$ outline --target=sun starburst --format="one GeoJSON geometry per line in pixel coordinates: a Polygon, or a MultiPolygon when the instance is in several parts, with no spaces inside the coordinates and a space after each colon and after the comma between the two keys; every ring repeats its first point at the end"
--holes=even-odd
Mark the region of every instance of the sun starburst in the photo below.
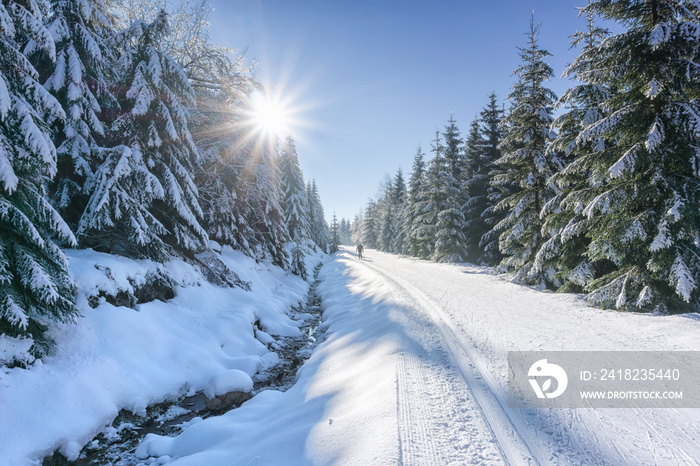
{"type": "Polygon", "coordinates": [[[250,97],[250,121],[255,131],[268,137],[283,138],[291,133],[293,123],[292,112],[280,97],[270,92],[266,92],[254,91],[250,97]]]}

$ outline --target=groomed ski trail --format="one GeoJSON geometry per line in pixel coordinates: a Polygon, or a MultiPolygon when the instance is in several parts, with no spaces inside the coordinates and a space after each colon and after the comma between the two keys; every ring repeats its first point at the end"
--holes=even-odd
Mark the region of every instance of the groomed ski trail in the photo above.
{"type": "Polygon", "coordinates": [[[411,308],[402,306],[393,317],[403,326],[405,333],[401,335],[396,364],[397,396],[397,420],[399,440],[399,463],[406,465],[463,465],[466,459],[475,464],[503,464],[496,442],[488,432],[488,427],[466,383],[452,363],[436,328],[411,308]]]}
{"type": "MultiPolygon", "coordinates": [[[[520,433],[517,426],[506,411],[507,401],[498,393],[490,376],[470,355],[469,345],[460,338],[450,323],[444,316],[439,306],[417,288],[401,278],[389,275],[378,267],[364,260],[363,265],[369,268],[396,290],[396,294],[403,297],[407,308],[426,313],[441,336],[442,342],[455,362],[477,405],[483,420],[494,439],[504,462],[510,465],[542,464],[520,433]]],[[[434,449],[425,453],[433,456],[430,462],[407,462],[407,464],[438,464],[434,449]]],[[[404,366],[404,359],[412,360],[416,358],[402,352],[399,364],[404,366]]],[[[406,429],[411,430],[411,425],[401,418],[406,429]]],[[[399,370],[399,375],[404,371],[399,370]]],[[[402,446],[407,444],[403,441],[402,446]]]]}
{"type": "MultiPolygon", "coordinates": [[[[357,264],[392,289],[399,305],[413,312],[427,316],[439,335],[440,341],[464,380],[481,415],[481,419],[494,438],[503,462],[512,465],[535,464],[697,464],[698,443],[692,440],[700,433],[689,410],[652,410],[634,409],[612,410],[526,410],[508,409],[506,351],[549,350],[699,350],[693,331],[669,332],[664,327],[676,328],[681,317],[657,318],[647,315],[625,314],[589,308],[575,296],[544,293],[510,283],[488,274],[488,268],[433,263],[369,250],[357,264]]],[[[410,461],[416,455],[405,452],[408,447],[401,441],[403,464],[424,464],[410,461]]],[[[472,458],[464,457],[464,463],[482,463],[472,458]]],[[[444,458],[444,451],[434,453],[439,461],[444,458]]],[[[440,438],[442,432],[432,431],[429,435],[440,438]]],[[[693,320],[685,318],[688,325],[697,325],[693,320]]],[[[433,451],[427,448],[422,455],[428,455],[433,451]]],[[[400,418],[400,433],[404,420],[400,418]]]]}

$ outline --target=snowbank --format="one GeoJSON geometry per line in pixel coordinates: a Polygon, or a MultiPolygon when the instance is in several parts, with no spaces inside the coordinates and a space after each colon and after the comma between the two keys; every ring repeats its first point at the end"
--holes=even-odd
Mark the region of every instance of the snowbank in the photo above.
{"type": "Polygon", "coordinates": [[[204,388],[205,395],[209,398],[225,394],[232,391],[251,392],[253,388],[253,382],[249,373],[236,369],[233,369],[215,374],[204,388]]]}
{"type": "MultiPolygon", "coordinates": [[[[41,458],[58,449],[70,459],[75,459],[83,445],[108,426],[122,408],[142,414],[149,405],[205,389],[217,392],[225,386],[249,388],[251,376],[278,360],[255,335],[255,322],[268,334],[290,336],[298,335],[298,323],[287,316],[287,310],[305,298],[309,283],[268,264],[259,263],[229,248],[223,248],[221,259],[252,287],[250,292],[240,288],[221,288],[207,283],[196,268],[183,261],[173,261],[163,266],[147,260],[134,260],[87,250],[66,251],[79,292],[77,302],[82,315],[76,324],[53,324],[49,332],[56,343],[56,352],[26,369],[17,368],[0,371],[0,462],[4,465],[39,464],[41,458]],[[175,297],[167,302],[157,300],[136,305],[136,309],[109,304],[103,297],[98,299],[96,309],[89,306],[88,297],[106,293],[133,292],[133,287],[143,284],[146,276],[164,271],[176,284],[175,297]]],[[[20,357],[28,342],[0,336],[0,358],[20,357]]],[[[320,261],[317,255],[309,261],[320,261]]]]}
{"type": "Polygon", "coordinates": [[[396,464],[398,450],[396,415],[395,357],[398,350],[397,324],[391,320],[388,306],[381,298],[384,287],[372,283],[375,279],[363,280],[348,268],[349,255],[343,254],[323,268],[318,292],[324,299],[323,327],[328,335],[298,372],[297,383],[286,392],[264,391],[240,407],[221,416],[211,417],[190,426],[177,437],[172,438],[149,434],[136,452],[141,459],[156,458],[179,465],[215,465],[282,464],[286,465],[327,464],[396,464]],[[356,288],[351,285],[358,280],[376,294],[358,297],[356,288]]]}

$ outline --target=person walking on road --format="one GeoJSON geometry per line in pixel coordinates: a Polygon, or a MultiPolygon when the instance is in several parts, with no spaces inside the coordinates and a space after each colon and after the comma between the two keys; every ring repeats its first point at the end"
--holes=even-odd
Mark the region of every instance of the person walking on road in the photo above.
{"type": "Polygon", "coordinates": [[[361,243],[359,243],[356,249],[358,256],[359,259],[362,259],[363,257],[363,253],[364,249],[361,243]]]}

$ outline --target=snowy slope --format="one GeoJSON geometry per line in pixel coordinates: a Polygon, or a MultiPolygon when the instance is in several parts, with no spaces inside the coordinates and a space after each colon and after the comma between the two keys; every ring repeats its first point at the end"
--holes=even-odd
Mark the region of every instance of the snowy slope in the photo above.
{"type": "Polygon", "coordinates": [[[136,452],[146,461],[171,461],[177,465],[318,464],[468,464],[698,464],[700,453],[700,409],[512,410],[505,405],[507,376],[506,358],[508,350],[700,350],[700,315],[661,317],[620,313],[589,308],[578,297],[543,293],[507,282],[482,268],[432,263],[367,251],[367,260],[361,262],[345,250],[321,272],[327,337],[300,371],[297,384],[285,393],[267,391],[227,414],[198,422],[173,439],[149,435],[136,452]]]}
{"type": "MultiPolygon", "coordinates": [[[[259,263],[226,247],[221,259],[244,280],[250,283],[252,292],[237,288],[220,288],[207,283],[192,266],[182,261],[173,261],[164,266],[169,276],[179,283],[175,297],[166,303],[158,300],[138,305],[136,309],[114,306],[102,300],[95,309],[89,307],[87,297],[102,289],[112,294],[143,282],[145,275],[157,271],[160,265],[146,260],[137,261],[87,250],[67,251],[72,274],[78,286],[78,306],[83,315],[76,324],[53,325],[50,331],[56,342],[57,352],[27,369],[18,368],[0,371],[0,465],[21,465],[39,463],[41,458],[57,449],[74,460],[83,446],[110,423],[122,408],[140,414],[151,404],[201,390],[217,390],[208,383],[227,374],[236,374],[240,386],[251,386],[250,376],[279,360],[277,355],[255,338],[253,326],[258,319],[262,329],[273,335],[297,335],[299,324],[288,317],[287,311],[304,299],[308,289],[306,282],[266,263],[259,263]]],[[[320,258],[308,256],[309,266],[313,267],[320,258]]],[[[0,341],[0,345],[9,346],[8,341],[0,341]]]]}

